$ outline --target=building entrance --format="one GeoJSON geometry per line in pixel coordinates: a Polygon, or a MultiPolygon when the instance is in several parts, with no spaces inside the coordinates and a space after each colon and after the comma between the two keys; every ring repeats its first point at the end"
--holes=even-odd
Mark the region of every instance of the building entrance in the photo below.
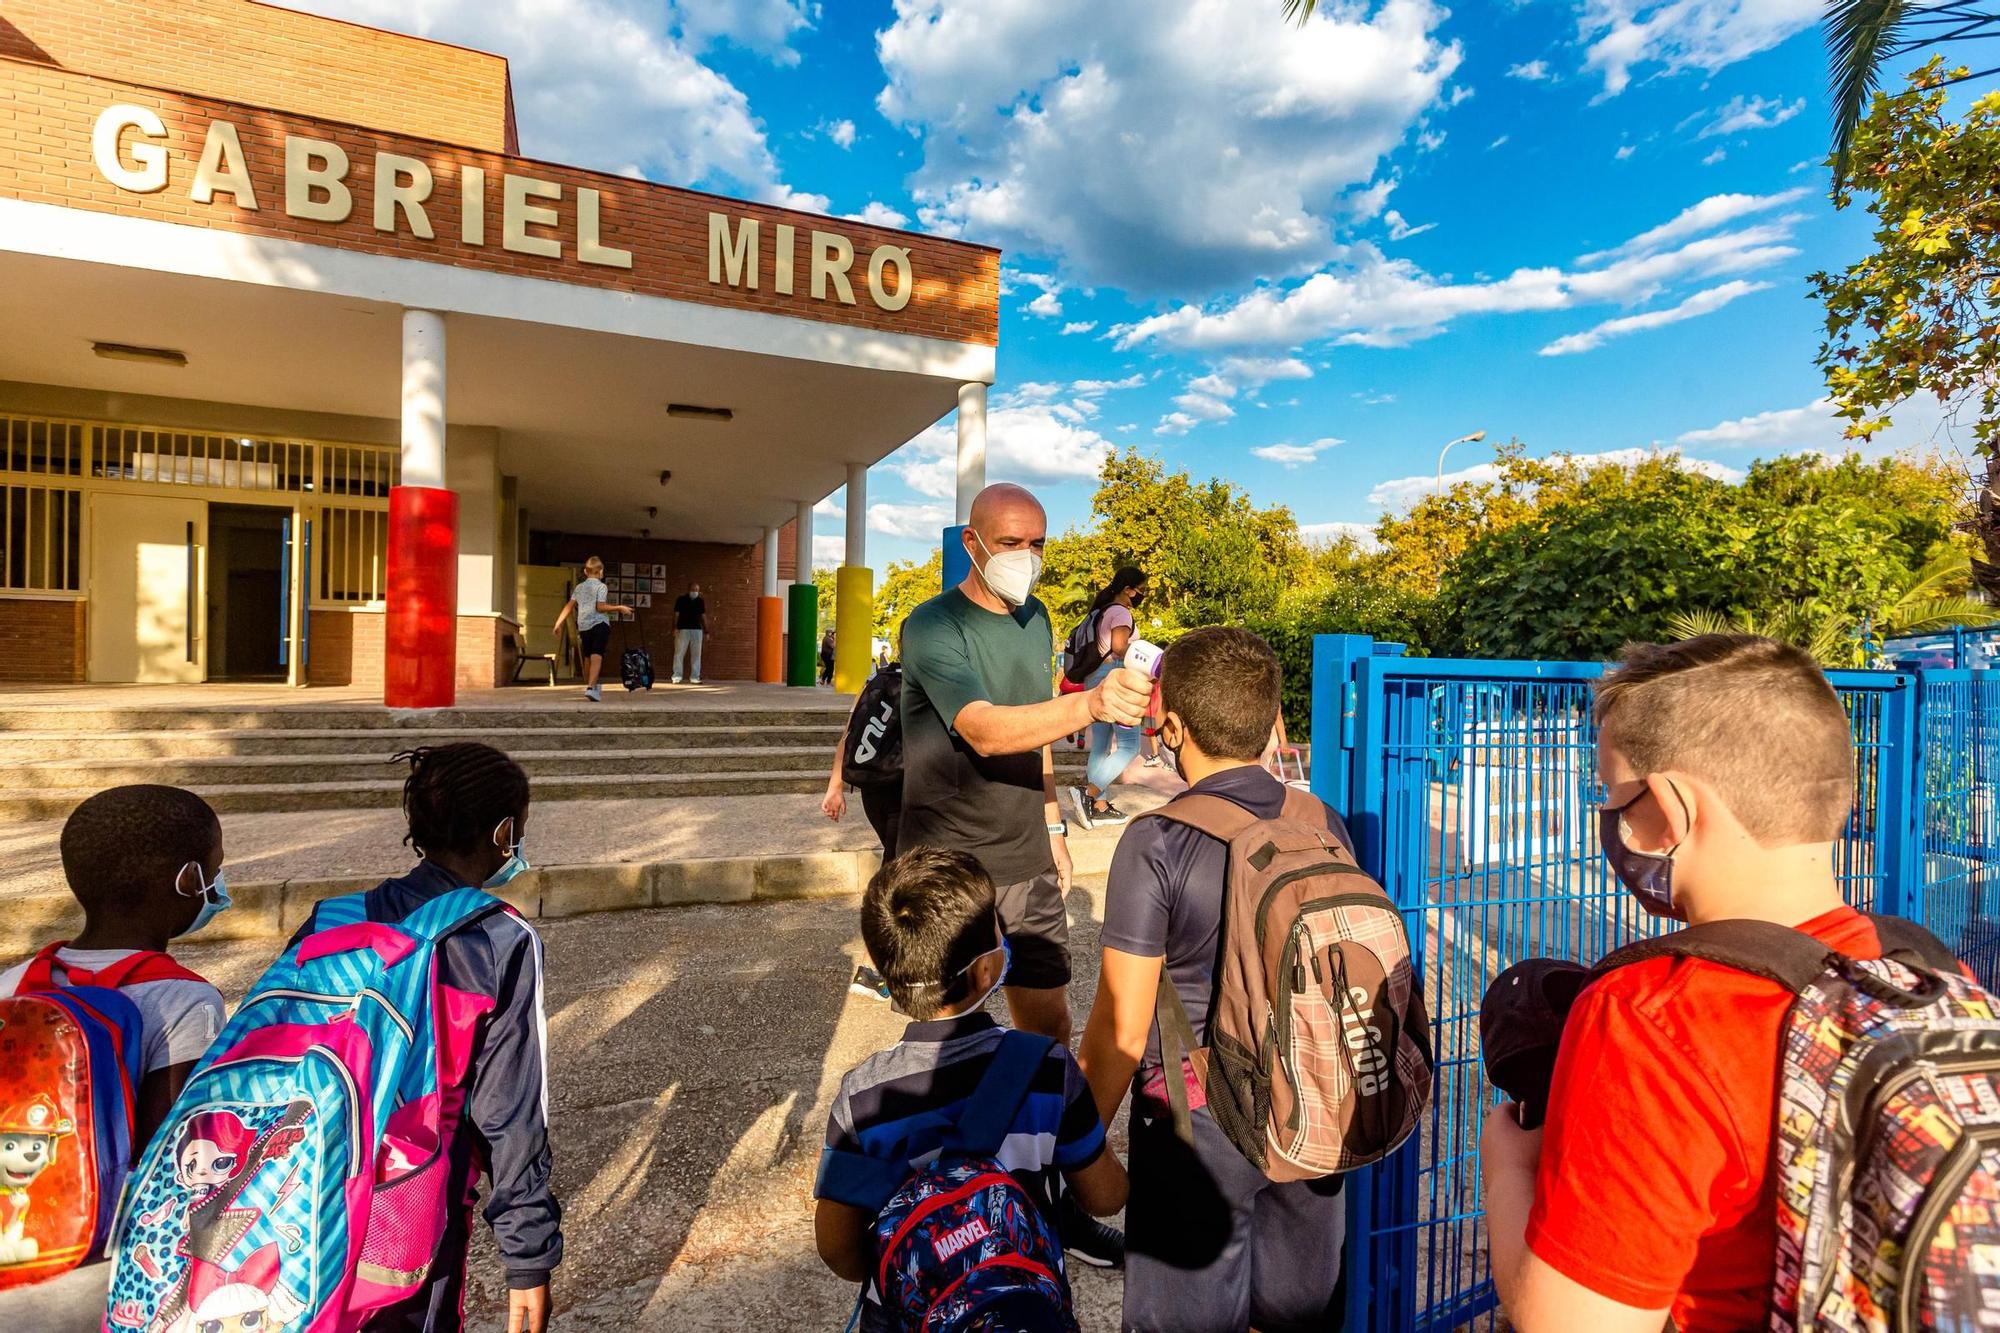
{"type": "Polygon", "coordinates": [[[194,683],[204,680],[206,649],[202,603],[203,552],[206,545],[207,506],[203,501],[107,492],[89,496],[89,523],[91,555],[88,678],[101,682],[194,683]]]}
{"type": "Polygon", "coordinates": [[[286,530],[292,511],[268,506],[210,504],[208,519],[209,544],[206,613],[208,679],[222,681],[278,681],[286,678],[285,609],[287,605],[286,530]]]}

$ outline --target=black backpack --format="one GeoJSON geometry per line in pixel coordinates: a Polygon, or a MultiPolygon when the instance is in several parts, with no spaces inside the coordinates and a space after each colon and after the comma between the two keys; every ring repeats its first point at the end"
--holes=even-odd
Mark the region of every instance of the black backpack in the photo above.
{"type": "Polygon", "coordinates": [[[1097,628],[1102,612],[1093,609],[1071,633],[1065,643],[1067,663],[1064,669],[1064,677],[1074,684],[1083,684],[1104,661],[1105,653],[1098,643],[1097,628]]]}
{"type": "Polygon", "coordinates": [[[900,780],[903,773],[903,743],[901,717],[903,674],[902,665],[892,663],[879,669],[865,685],[849,721],[842,767],[844,780],[857,786],[900,780]]]}

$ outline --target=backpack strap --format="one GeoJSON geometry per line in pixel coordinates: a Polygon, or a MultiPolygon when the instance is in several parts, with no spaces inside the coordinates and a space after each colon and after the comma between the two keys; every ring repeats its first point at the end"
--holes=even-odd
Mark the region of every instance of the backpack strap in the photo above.
{"type": "Polygon", "coordinates": [[[1005,1031],[986,1070],[944,1146],[946,1150],[984,1156],[997,1154],[1040,1066],[1054,1042],[1047,1036],[1010,1029],[1005,1031]]]}
{"type": "Polygon", "coordinates": [[[165,952],[139,951],[104,968],[94,971],[78,968],[58,958],[58,951],[69,946],[69,941],[58,941],[45,946],[31,958],[20,981],[20,990],[24,992],[45,992],[69,986],[95,986],[110,989],[162,980],[184,980],[203,982],[203,978],[175,961],[165,952]],[[63,981],[57,981],[54,974],[58,968],[63,972],[63,981]]]}
{"type": "Polygon", "coordinates": [[[1200,1046],[1183,1002],[1162,959],[1156,1007],[1156,1022],[1159,1029],[1163,1076],[1174,1133],[1190,1150],[1195,1146],[1186,1077],[1192,1066],[1188,1056],[1200,1046]]]}
{"type": "Polygon", "coordinates": [[[1257,816],[1231,800],[1207,793],[1189,793],[1177,797],[1162,807],[1135,818],[1160,818],[1183,825],[1227,843],[1261,820],[1257,816]]]}
{"type": "Polygon", "coordinates": [[[1869,913],[1868,918],[1875,927],[1883,955],[1901,962],[1914,963],[1928,970],[1949,975],[1963,975],[1960,962],[1947,945],[1927,929],[1905,918],[1869,913]]]}
{"type": "Polygon", "coordinates": [[[1750,920],[1726,920],[1687,927],[1683,930],[1630,944],[1605,957],[1593,968],[1585,986],[1622,967],[1659,958],[1698,958],[1769,980],[1795,993],[1805,990],[1840,955],[1807,933],[1771,922],[1750,920]]]}
{"type": "Polygon", "coordinates": [[[433,943],[473,920],[506,906],[501,899],[482,889],[461,887],[427,900],[397,923],[397,928],[414,938],[427,943],[433,943]]]}

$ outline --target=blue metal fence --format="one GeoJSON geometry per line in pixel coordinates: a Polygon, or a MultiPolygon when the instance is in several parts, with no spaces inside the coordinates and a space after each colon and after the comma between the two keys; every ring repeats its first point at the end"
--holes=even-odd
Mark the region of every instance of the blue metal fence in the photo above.
{"type": "MultiPolygon", "coordinates": [[[[1437,1074],[1430,1117],[1411,1146],[1351,1182],[1348,1261],[1351,1330],[1499,1327],[1483,1231],[1477,1144],[1481,1119],[1496,1096],[1484,1079],[1478,1047],[1479,1000],[1495,975],[1525,956],[1593,959],[1661,925],[1644,916],[1610,874],[1596,842],[1595,809],[1600,797],[1588,696],[1601,664],[1413,659],[1359,636],[1324,636],[1315,643],[1312,783],[1316,791],[1347,814],[1364,866],[1384,884],[1405,915],[1432,1025],[1437,1074]]],[[[2000,946],[2000,866],[2000,736],[2000,682],[1983,671],[1832,672],[1851,721],[1857,757],[1857,801],[1836,861],[1847,898],[1856,906],[1925,920],[1993,985],[2000,946]]]]}

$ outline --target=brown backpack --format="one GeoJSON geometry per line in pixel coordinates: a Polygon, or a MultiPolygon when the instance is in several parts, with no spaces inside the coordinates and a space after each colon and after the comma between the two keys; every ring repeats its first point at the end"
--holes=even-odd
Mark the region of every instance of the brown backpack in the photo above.
{"type": "Polygon", "coordinates": [[[1262,820],[1228,799],[1204,794],[1184,795],[1146,817],[1170,819],[1229,845],[1218,964],[1207,1024],[1207,1046],[1198,1045],[1180,996],[1163,968],[1158,1011],[1166,1087],[1177,1133],[1192,1143],[1187,1084],[1179,1072],[1184,1057],[1199,1081],[1217,1125],[1246,1158],[1276,1182],[1315,1178],[1355,1169],[1386,1157],[1410,1136],[1429,1102],[1433,1074],[1428,1021],[1401,914],[1327,826],[1327,810],[1317,798],[1293,789],[1277,819],[1262,820]]]}

